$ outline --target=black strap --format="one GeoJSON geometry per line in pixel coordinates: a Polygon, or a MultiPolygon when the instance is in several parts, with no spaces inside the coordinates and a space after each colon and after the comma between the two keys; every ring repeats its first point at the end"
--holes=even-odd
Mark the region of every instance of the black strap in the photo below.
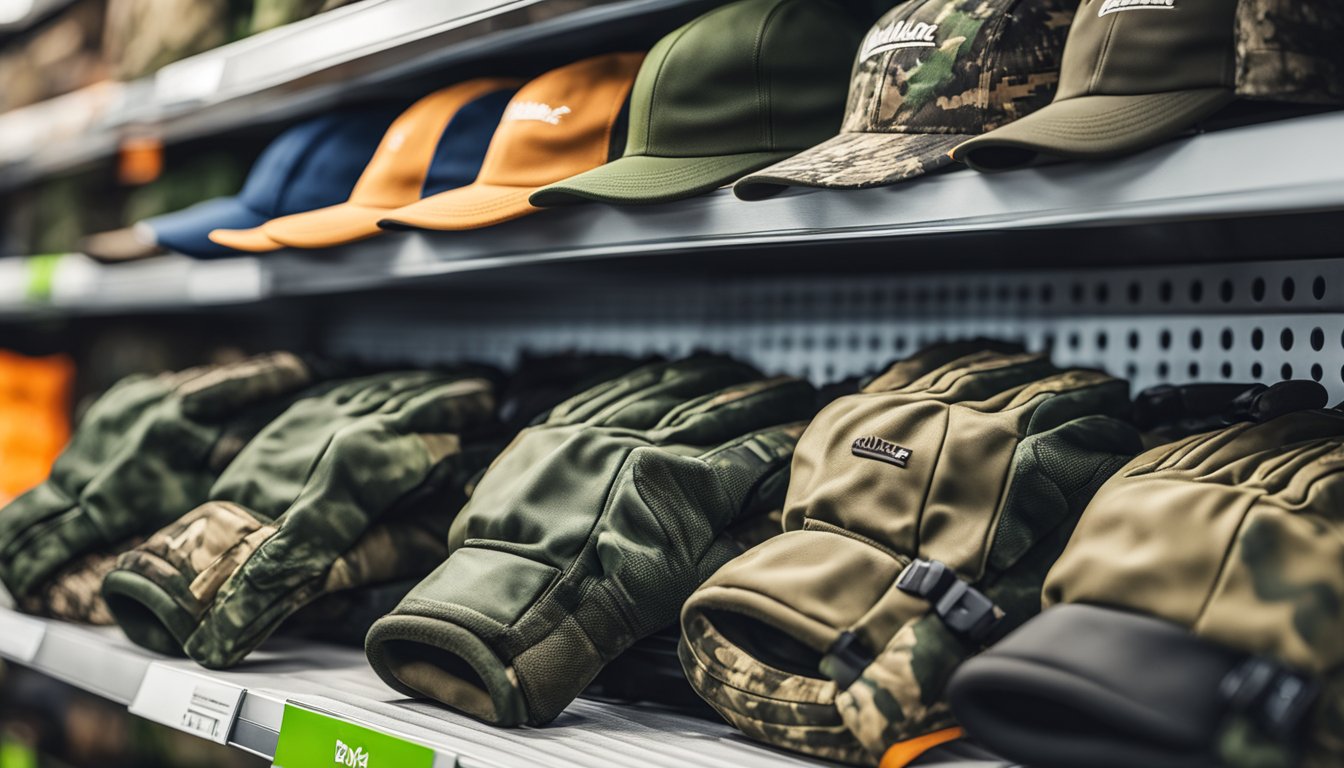
{"type": "Polygon", "coordinates": [[[959,578],[951,568],[938,561],[914,560],[901,574],[895,586],[903,592],[920,597],[930,602],[935,613],[953,633],[976,644],[981,644],[1004,614],[987,596],[959,578]]]}
{"type": "Polygon", "coordinates": [[[1229,672],[1222,681],[1219,691],[1230,713],[1247,717],[1265,734],[1276,740],[1287,742],[1295,741],[1319,694],[1319,685],[1313,680],[1292,670],[1273,660],[1262,657],[1249,657],[1229,672]]]}

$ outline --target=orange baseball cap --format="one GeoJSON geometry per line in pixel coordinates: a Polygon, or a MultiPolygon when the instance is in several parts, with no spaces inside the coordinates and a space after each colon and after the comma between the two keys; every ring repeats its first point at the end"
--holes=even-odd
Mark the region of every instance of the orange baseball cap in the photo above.
{"type": "Polygon", "coordinates": [[[511,100],[493,137],[476,181],[470,185],[431,196],[389,213],[377,223],[384,228],[402,229],[463,230],[495,225],[540,210],[527,202],[530,194],[541,187],[605,164],[620,152],[625,139],[616,130],[644,53],[613,53],[585,59],[548,72],[523,86],[511,100]]]}
{"type": "Polygon", "coordinates": [[[286,246],[311,249],[333,247],[365,239],[382,232],[376,223],[390,211],[415,202],[428,195],[470,184],[476,177],[491,138],[506,105],[521,81],[498,78],[479,78],[441,89],[415,102],[391,124],[346,202],[273,219],[254,229],[222,232],[220,237],[237,249],[255,252],[273,250],[286,246]]]}

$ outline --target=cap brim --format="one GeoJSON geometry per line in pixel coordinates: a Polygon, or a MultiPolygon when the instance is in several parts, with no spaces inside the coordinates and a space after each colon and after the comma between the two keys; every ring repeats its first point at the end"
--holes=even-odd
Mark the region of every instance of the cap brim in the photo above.
{"type": "Polygon", "coordinates": [[[217,244],[239,251],[251,253],[263,253],[282,249],[284,245],[267,236],[259,226],[247,229],[220,229],[212,230],[208,236],[211,241],[217,244]]]}
{"type": "Polygon", "coordinates": [[[386,213],[377,226],[387,229],[467,230],[487,227],[521,217],[539,210],[528,202],[528,197],[537,189],[533,187],[513,187],[474,183],[467,186],[434,195],[418,202],[386,213]]]}
{"type": "Polygon", "coordinates": [[[274,219],[262,226],[262,232],[271,239],[286,246],[309,249],[334,247],[362,240],[376,235],[382,232],[377,223],[395,209],[380,208],[348,203],[342,203],[337,205],[274,219]]]}
{"type": "Polygon", "coordinates": [[[1136,152],[1175,137],[1234,101],[1235,93],[1229,88],[1208,88],[1154,94],[1082,96],[1055,102],[1040,110],[982,136],[970,140],[952,150],[953,158],[982,171],[992,172],[1028,166],[1046,158],[1071,159],[1103,159],[1136,152]]]}
{"type": "Polygon", "coordinates": [[[94,260],[104,263],[115,263],[145,259],[166,253],[164,249],[154,243],[152,233],[142,236],[145,231],[144,227],[128,227],[121,229],[89,235],[82,240],[80,246],[81,251],[94,260]]]}
{"type": "Polygon", "coordinates": [[[177,212],[147,219],[142,223],[153,232],[155,243],[163,248],[197,258],[217,258],[237,255],[237,249],[212,241],[208,235],[215,229],[252,229],[264,223],[269,217],[251,209],[236,197],[222,197],[200,203],[177,212]]]}
{"type": "Polygon", "coordinates": [[[791,186],[843,189],[860,189],[895,184],[953,164],[948,152],[973,136],[960,134],[854,132],[841,134],[806,151],[739,180],[734,186],[734,193],[743,200],[757,200],[772,196],[791,186]]]}
{"type": "Polygon", "coordinates": [[[753,171],[789,157],[793,151],[776,151],[705,157],[676,157],[628,156],[541,189],[531,196],[530,203],[543,207],[569,205],[591,201],[619,204],[648,204],[674,201],[710,192],[753,171]]]}

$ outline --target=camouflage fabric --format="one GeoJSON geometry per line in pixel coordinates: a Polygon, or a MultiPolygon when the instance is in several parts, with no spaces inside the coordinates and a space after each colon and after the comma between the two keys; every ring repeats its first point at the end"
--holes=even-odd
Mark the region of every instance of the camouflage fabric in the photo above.
{"type": "MultiPolygon", "coordinates": [[[[116,563],[116,552],[99,551],[90,553],[74,561],[56,573],[35,592],[24,600],[21,609],[26,613],[94,625],[112,625],[114,621],[100,592],[103,579],[116,563]]],[[[140,539],[134,538],[123,543],[124,548],[139,544],[140,539]]]]}
{"type": "Polygon", "coordinates": [[[966,139],[1005,125],[1049,104],[1055,95],[1064,46],[1077,3],[1066,0],[909,0],[893,8],[870,30],[857,55],[841,134],[803,153],[745,177],[734,186],[739,197],[754,199],[778,192],[788,185],[858,188],[896,183],[952,164],[947,152],[966,139]]]}
{"type": "Polygon", "coordinates": [[[408,695],[431,697],[478,718],[500,725],[545,724],[560,714],[606,664],[637,641],[675,621],[681,602],[707,575],[742,549],[723,532],[736,521],[774,510],[782,501],[792,449],[814,407],[815,390],[803,381],[787,378],[763,379],[750,367],[719,357],[698,357],[648,366],[594,388],[556,407],[545,422],[523,431],[488,469],[449,534],[450,557],[391,614],[375,624],[366,643],[371,665],[390,686],[408,695]]]}
{"type": "Polygon", "coordinates": [[[297,21],[349,4],[355,0],[254,0],[249,32],[254,34],[297,21]]]}
{"type": "MultiPolygon", "coordinates": [[[[294,394],[320,374],[307,362],[289,353],[275,353],[235,363],[154,376],[133,376],[118,383],[91,407],[66,448],[54,464],[49,479],[0,510],[0,579],[21,604],[41,593],[55,574],[87,554],[114,552],[136,536],[147,535],[205,500],[211,484],[240,449],[294,394]]],[[[82,605],[75,614],[99,615],[96,596],[65,601],[82,605]]],[[[80,579],[81,589],[87,589],[93,581],[80,579]]]]}
{"type": "MultiPolygon", "coordinates": [[[[1049,575],[1044,592],[1044,604],[1085,603],[1116,607],[1170,621],[1217,645],[1267,657],[1321,681],[1325,692],[1315,707],[1306,736],[1304,766],[1336,766],[1344,762],[1343,700],[1344,670],[1344,552],[1344,412],[1315,410],[1294,413],[1260,424],[1242,424],[1162,446],[1140,455],[1103,486],[1086,512],[1071,543],[1049,575]]],[[[1235,750],[1220,757],[1231,768],[1298,764],[1289,755],[1298,745],[1253,734],[1228,743],[1262,742],[1259,750],[1235,750]],[[1265,750],[1279,755],[1273,762],[1256,762],[1249,757],[1265,750]]]]}
{"type": "Polygon", "coordinates": [[[222,45],[230,41],[233,27],[229,0],[108,0],[104,44],[104,51],[115,78],[122,80],[130,80],[151,75],[163,66],[222,45]]]}
{"type": "Polygon", "coordinates": [[[491,383],[483,378],[427,372],[391,372],[326,384],[296,402],[259,433],[217,479],[207,501],[123,556],[104,582],[103,593],[115,618],[133,641],[162,652],[183,652],[204,666],[221,669],[238,663],[293,613],[323,595],[423,575],[444,558],[447,523],[463,501],[462,485],[475,469],[464,455],[461,434],[489,424],[495,405],[491,383]]]}
{"type": "Polygon", "coordinates": [[[1128,411],[1127,385],[1100,372],[1056,369],[1039,356],[980,351],[948,361],[937,347],[898,364],[855,396],[841,398],[820,412],[799,442],[784,510],[784,533],[727,564],[690,597],[683,610],[683,662],[694,685],[721,714],[753,738],[826,759],[873,766],[889,752],[912,758],[911,743],[932,743],[957,726],[944,697],[945,682],[958,665],[987,642],[1037,613],[1041,583],[1095,488],[1140,448],[1137,431],[1114,417],[1128,411]],[[942,574],[935,589],[923,574],[942,574]]]}
{"type": "Polygon", "coordinates": [[[1253,99],[1333,105],[1344,104],[1344,52],[1338,43],[1344,36],[1344,6],[1337,2],[1304,2],[1300,0],[1239,0],[1237,12],[1237,43],[1236,88],[1239,96],[1253,99]]]}

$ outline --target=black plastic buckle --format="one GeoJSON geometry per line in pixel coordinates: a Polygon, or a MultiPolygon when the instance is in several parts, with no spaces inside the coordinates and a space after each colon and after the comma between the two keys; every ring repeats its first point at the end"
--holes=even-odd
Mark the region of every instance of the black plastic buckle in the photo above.
{"type": "Polygon", "coordinates": [[[1220,694],[1232,712],[1248,716],[1266,734],[1279,741],[1291,741],[1305,721],[1319,695],[1319,685],[1314,681],[1289,669],[1275,661],[1261,657],[1249,657],[1229,672],[1220,683],[1220,694]]]}
{"type": "Polygon", "coordinates": [[[846,690],[859,679],[863,671],[875,660],[856,634],[846,631],[841,634],[828,650],[822,664],[825,674],[835,681],[840,691],[846,690]]]}
{"type": "Polygon", "coordinates": [[[985,595],[957,577],[954,571],[941,562],[936,561],[914,560],[901,574],[895,586],[903,592],[920,597],[930,602],[935,613],[952,632],[975,643],[981,643],[1003,616],[1003,612],[985,595]]]}

